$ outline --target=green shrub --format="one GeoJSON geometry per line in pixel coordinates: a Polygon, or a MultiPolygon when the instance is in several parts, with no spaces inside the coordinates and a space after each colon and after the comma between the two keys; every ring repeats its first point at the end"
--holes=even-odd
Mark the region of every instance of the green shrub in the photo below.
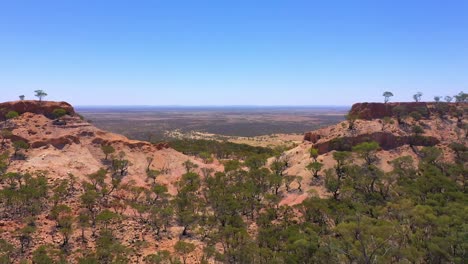
{"type": "Polygon", "coordinates": [[[58,109],[54,109],[52,113],[52,114],[55,118],[59,118],[62,117],[67,114],[67,111],[65,109],[59,108],[58,109]]]}
{"type": "Polygon", "coordinates": [[[410,113],[410,115],[414,120],[418,121],[422,119],[422,116],[420,112],[414,111],[410,113]]]}
{"type": "Polygon", "coordinates": [[[15,118],[19,116],[19,113],[15,111],[9,111],[5,116],[5,117],[7,120],[15,118]]]}

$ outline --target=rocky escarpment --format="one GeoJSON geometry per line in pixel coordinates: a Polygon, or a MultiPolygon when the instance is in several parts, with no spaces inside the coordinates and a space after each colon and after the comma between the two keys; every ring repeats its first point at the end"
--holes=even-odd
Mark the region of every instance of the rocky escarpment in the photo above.
{"type": "Polygon", "coordinates": [[[353,146],[365,142],[374,141],[378,143],[382,149],[387,150],[395,149],[404,145],[423,146],[433,146],[441,142],[440,140],[434,137],[430,136],[419,136],[409,135],[401,136],[395,135],[391,133],[385,132],[373,132],[375,133],[362,134],[355,136],[347,136],[319,142],[314,143],[314,148],[318,149],[320,155],[334,150],[341,151],[351,151],[353,146]]]}
{"type": "Polygon", "coordinates": [[[45,101],[25,100],[20,101],[15,101],[0,103],[0,116],[4,117],[3,116],[10,111],[15,111],[21,114],[29,112],[29,113],[40,114],[49,117],[53,117],[53,111],[57,109],[61,109],[65,110],[68,115],[75,115],[74,108],[70,104],[65,102],[45,101]]]}
{"type": "Polygon", "coordinates": [[[115,144],[127,147],[133,149],[159,150],[169,148],[167,143],[154,144],[142,141],[131,140],[123,136],[100,130],[88,123],[82,120],[71,105],[65,102],[43,101],[24,100],[22,101],[16,101],[0,103],[0,116],[5,116],[8,112],[13,111],[17,112],[21,116],[7,122],[1,123],[2,127],[12,131],[12,134],[8,136],[11,142],[21,140],[27,143],[32,148],[39,148],[48,146],[52,146],[57,149],[62,149],[68,145],[83,143],[80,141],[90,142],[96,145],[100,145],[104,144],[109,145],[115,144]],[[55,109],[63,109],[67,114],[59,119],[51,120],[54,116],[55,109]]]}
{"type": "Polygon", "coordinates": [[[415,112],[419,113],[424,118],[429,118],[431,115],[442,112],[451,113],[456,113],[458,109],[466,107],[466,103],[449,103],[441,102],[437,103],[433,102],[430,103],[426,102],[398,102],[394,103],[357,103],[353,105],[349,113],[349,116],[359,119],[371,120],[372,119],[380,119],[386,117],[397,117],[415,112]]]}
{"type": "Polygon", "coordinates": [[[395,149],[404,145],[415,146],[433,146],[443,142],[447,142],[461,138],[466,136],[464,114],[467,112],[466,103],[430,103],[419,102],[415,103],[361,103],[353,105],[350,114],[358,119],[343,122],[333,126],[306,133],[304,136],[304,141],[312,143],[314,148],[318,149],[320,154],[326,153],[335,150],[345,151],[362,142],[376,141],[385,150],[395,149]]]}
{"type": "Polygon", "coordinates": [[[195,162],[199,167],[222,168],[219,163],[207,164],[178,152],[171,148],[168,143],[161,143],[155,144],[148,142],[129,139],[125,136],[105,131],[98,128],[80,118],[69,104],[58,102],[44,102],[45,109],[28,107],[26,112],[22,113],[25,109],[16,108],[19,102],[1,103],[0,105],[11,107],[9,111],[18,110],[19,116],[6,121],[0,122],[0,130],[9,132],[0,134],[1,150],[14,153],[14,142],[23,141],[27,144],[28,148],[20,151],[26,156],[25,160],[14,161],[12,165],[22,171],[33,170],[46,170],[61,177],[65,177],[70,173],[83,177],[88,174],[96,171],[103,166],[102,160],[106,157],[101,148],[103,144],[112,146],[116,151],[108,156],[118,156],[125,155],[132,165],[129,169],[129,180],[133,180],[143,185],[148,167],[165,172],[167,175],[160,179],[170,185],[169,192],[175,193],[176,189],[172,187],[172,182],[185,172],[185,167],[181,164],[189,159],[195,162]],[[46,115],[52,113],[56,106],[74,114],[64,116],[59,119],[64,122],[57,123],[57,119],[49,119],[46,115]]]}
{"type": "Polygon", "coordinates": [[[96,145],[120,145],[132,149],[160,150],[169,147],[167,143],[154,144],[147,142],[128,139],[124,136],[103,131],[82,120],[77,116],[67,116],[62,118],[66,123],[57,125],[55,121],[41,115],[28,112],[21,115],[11,122],[13,135],[11,137],[12,140],[22,140],[29,144],[30,148],[38,148],[47,146],[51,146],[57,149],[61,149],[68,145],[84,143],[85,144],[90,143],[96,145]]]}

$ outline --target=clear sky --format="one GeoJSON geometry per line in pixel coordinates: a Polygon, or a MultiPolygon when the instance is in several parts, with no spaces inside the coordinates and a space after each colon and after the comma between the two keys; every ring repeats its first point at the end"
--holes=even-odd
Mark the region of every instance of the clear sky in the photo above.
{"type": "Polygon", "coordinates": [[[382,93],[388,89],[395,94],[394,100],[409,100],[416,91],[424,92],[423,100],[432,100],[434,95],[451,95],[468,90],[468,0],[395,0],[343,1],[247,0],[127,1],[107,0],[40,0],[0,0],[0,101],[15,100],[21,93],[31,100],[35,89],[44,89],[49,95],[48,100],[64,100],[76,105],[348,105],[360,101],[382,101],[382,93]]]}

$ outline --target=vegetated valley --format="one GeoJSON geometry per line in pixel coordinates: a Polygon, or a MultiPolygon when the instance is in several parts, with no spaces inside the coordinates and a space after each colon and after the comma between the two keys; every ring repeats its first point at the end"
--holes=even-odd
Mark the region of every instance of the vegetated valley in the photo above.
{"type": "MultiPolygon", "coordinates": [[[[355,104],[345,120],[334,119],[319,129],[304,129],[303,140],[286,147],[271,147],[252,144],[239,144],[225,140],[180,139],[171,143],[140,141],[102,130],[77,114],[72,106],[64,102],[17,101],[0,103],[1,125],[0,185],[0,263],[427,263],[466,263],[468,247],[467,145],[468,125],[466,120],[467,106],[466,97],[457,103],[436,102],[355,104]]],[[[215,130],[203,132],[219,134],[220,124],[215,130]]],[[[121,127],[131,129],[123,120],[121,127]]]]}

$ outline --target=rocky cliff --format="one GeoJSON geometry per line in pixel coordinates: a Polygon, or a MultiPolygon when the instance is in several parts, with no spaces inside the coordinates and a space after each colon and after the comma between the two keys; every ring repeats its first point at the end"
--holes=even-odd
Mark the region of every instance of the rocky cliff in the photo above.
{"type": "MultiPolygon", "coordinates": [[[[101,149],[101,145],[112,145],[115,149],[114,155],[124,152],[126,157],[132,164],[129,169],[128,179],[144,185],[149,160],[151,160],[150,168],[166,171],[166,175],[161,176],[161,180],[167,183],[175,182],[184,171],[183,162],[190,159],[201,167],[219,167],[219,163],[208,165],[199,160],[189,157],[170,148],[169,144],[165,143],[154,144],[144,141],[133,140],[121,135],[104,131],[81,119],[70,104],[63,102],[16,101],[12,102],[1,103],[0,108],[3,112],[16,111],[21,115],[6,122],[0,122],[1,129],[6,129],[12,132],[4,140],[3,150],[8,149],[13,153],[13,142],[22,140],[30,147],[26,152],[27,159],[23,161],[13,161],[11,168],[19,171],[46,170],[54,173],[54,177],[66,177],[69,172],[83,179],[87,174],[94,172],[103,166],[102,162],[104,155],[101,149]],[[48,118],[56,108],[62,108],[69,114],[61,118],[62,123],[48,118]]],[[[170,192],[175,192],[175,188],[169,185],[170,192]]]]}
{"type": "Polygon", "coordinates": [[[15,111],[21,114],[29,112],[30,113],[43,115],[47,117],[53,117],[53,111],[56,109],[62,109],[66,111],[70,116],[75,114],[74,108],[70,104],[65,102],[46,101],[24,100],[21,101],[15,101],[0,103],[0,116],[4,117],[3,116],[10,111],[15,111]]]}
{"type": "Polygon", "coordinates": [[[394,103],[357,103],[353,105],[349,113],[349,116],[360,119],[370,120],[373,119],[380,119],[386,117],[396,117],[400,115],[405,115],[409,114],[413,112],[418,112],[422,117],[427,118],[432,114],[435,114],[441,111],[449,113],[455,113],[457,109],[462,107],[466,107],[466,103],[448,103],[442,102],[438,103],[432,102],[396,102],[394,103]]]}
{"type": "Polygon", "coordinates": [[[305,133],[304,140],[312,143],[314,147],[318,149],[320,153],[326,153],[335,150],[350,150],[353,146],[366,141],[374,141],[378,142],[382,149],[389,150],[397,148],[404,145],[417,146],[433,146],[450,139],[456,139],[463,129],[464,125],[464,116],[467,111],[467,103],[436,103],[413,102],[409,103],[360,103],[354,104],[349,114],[358,120],[346,121],[337,125],[305,133]],[[423,131],[415,132],[415,127],[419,127],[423,131]]]}

